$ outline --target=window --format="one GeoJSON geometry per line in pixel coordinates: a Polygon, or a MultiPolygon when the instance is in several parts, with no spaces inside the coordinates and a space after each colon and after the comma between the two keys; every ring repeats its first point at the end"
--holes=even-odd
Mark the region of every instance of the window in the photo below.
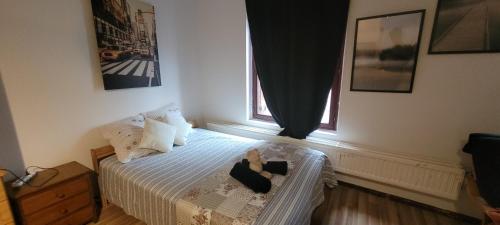
{"type": "MultiPolygon", "coordinates": [[[[251,64],[252,88],[251,92],[252,94],[252,115],[253,119],[268,121],[274,121],[267,107],[261,88],[253,60],[253,56],[251,53],[249,59],[251,64]]],[[[335,78],[329,96],[321,122],[320,128],[330,130],[336,130],[338,111],[338,106],[340,90],[340,80],[342,69],[340,65],[339,69],[338,74],[335,78]]]]}

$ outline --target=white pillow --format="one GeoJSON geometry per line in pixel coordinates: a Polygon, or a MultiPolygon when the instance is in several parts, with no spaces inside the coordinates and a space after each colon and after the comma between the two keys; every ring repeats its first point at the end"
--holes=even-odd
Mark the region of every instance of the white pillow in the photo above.
{"type": "Polygon", "coordinates": [[[171,125],[176,127],[176,131],[174,143],[177,145],[185,145],[187,141],[187,137],[188,135],[192,130],[192,124],[186,122],[186,121],[179,111],[176,113],[170,113],[166,115],[166,117],[167,123],[171,125]]]}
{"type": "Polygon", "coordinates": [[[139,148],[143,148],[156,150],[162,152],[167,152],[173,149],[174,140],[176,132],[176,127],[162,122],[150,119],[146,119],[144,129],[143,136],[139,148]]]}
{"type": "Polygon", "coordinates": [[[129,117],[118,121],[107,124],[100,128],[101,135],[106,139],[110,139],[118,133],[121,126],[127,125],[139,127],[143,128],[144,127],[144,123],[145,117],[142,115],[137,115],[135,116],[129,117]]]}
{"type": "Polygon", "coordinates": [[[121,120],[110,124],[105,126],[100,130],[104,138],[109,140],[110,144],[114,147],[115,152],[119,161],[123,163],[127,163],[133,159],[142,157],[151,153],[155,150],[148,149],[144,149],[138,148],[140,142],[143,135],[144,119],[143,115],[138,115],[121,120]]]}
{"type": "Polygon", "coordinates": [[[154,110],[143,113],[144,117],[164,122],[168,122],[166,120],[167,115],[169,114],[176,113],[180,113],[180,109],[175,103],[171,103],[154,110]]]}

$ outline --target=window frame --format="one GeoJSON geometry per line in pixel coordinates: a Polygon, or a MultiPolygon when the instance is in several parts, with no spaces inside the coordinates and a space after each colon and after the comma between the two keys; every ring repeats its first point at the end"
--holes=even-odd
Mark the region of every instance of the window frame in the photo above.
{"type": "MultiPolygon", "coordinates": [[[[336,70],[337,76],[335,76],[332,85],[332,89],[330,98],[330,112],[329,123],[321,123],[319,129],[334,131],[336,131],[337,127],[339,106],[339,102],[341,83],[343,56],[340,64],[336,70]]],[[[257,87],[258,77],[253,56],[253,53],[250,46],[249,58],[251,65],[250,70],[252,85],[251,83],[252,105],[252,119],[275,123],[275,122],[272,116],[258,114],[257,109],[257,87]]],[[[343,48],[340,55],[342,56],[343,48]]]]}

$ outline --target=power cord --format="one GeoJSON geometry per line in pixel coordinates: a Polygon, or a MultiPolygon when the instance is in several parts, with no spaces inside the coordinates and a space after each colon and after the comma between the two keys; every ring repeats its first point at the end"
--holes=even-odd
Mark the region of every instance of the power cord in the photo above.
{"type": "Polygon", "coordinates": [[[45,181],[38,185],[33,185],[29,183],[31,182],[26,182],[20,177],[10,170],[1,168],[0,169],[9,173],[16,178],[16,179],[21,181],[28,186],[38,188],[43,186],[59,174],[59,170],[58,170],[54,168],[47,168],[36,166],[30,166],[26,168],[26,172],[27,171],[31,168],[35,168],[41,170],[50,170],[56,172],[45,180],[45,181]]]}

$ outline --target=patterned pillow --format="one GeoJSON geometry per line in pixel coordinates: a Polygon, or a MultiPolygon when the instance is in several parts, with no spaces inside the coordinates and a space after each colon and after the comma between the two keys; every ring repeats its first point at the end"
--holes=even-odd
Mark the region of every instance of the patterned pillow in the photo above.
{"type": "Polygon", "coordinates": [[[168,122],[166,118],[168,114],[175,113],[180,113],[180,108],[174,103],[170,103],[155,110],[143,113],[141,114],[146,118],[147,118],[164,122],[168,122]]]}
{"type": "Polygon", "coordinates": [[[130,117],[110,124],[103,127],[101,131],[103,137],[109,140],[110,144],[114,147],[117,157],[120,162],[125,163],[129,162],[133,159],[142,157],[151,153],[155,150],[147,149],[142,149],[138,147],[140,143],[143,134],[144,126],[144,122],[145,118],[141,115],[136,116],[130,117]]]}

